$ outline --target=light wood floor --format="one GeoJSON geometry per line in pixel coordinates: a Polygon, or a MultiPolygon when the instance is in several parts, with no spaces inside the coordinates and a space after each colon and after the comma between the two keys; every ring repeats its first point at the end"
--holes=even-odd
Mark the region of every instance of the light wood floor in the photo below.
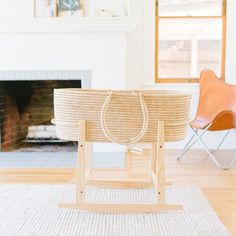
{"type": "MultiPolygon", "coordinates": [[[[167,180],[177,184],[181,184],[196,185],[200,187],[210,203],[222,221],[229,230],[232,235],[236,235],[236,164],[230,171],[224,171],[216,167],[209,159],[203,151],[198,151],[194,150],[190,152],[178,163],[176,160],[177,151],[171,150],[166,152],[166,164],[167,180]]],[[[18,182],[25,183],[65,183],[71,180],[74,176],[74,169],[30,169],[0,169],[0,183],[14,183],[18,182]]],[[[233,155],[231,151],[224,151],[220,153],[222,162],[227,162],[229,155],[233,155]]]]}

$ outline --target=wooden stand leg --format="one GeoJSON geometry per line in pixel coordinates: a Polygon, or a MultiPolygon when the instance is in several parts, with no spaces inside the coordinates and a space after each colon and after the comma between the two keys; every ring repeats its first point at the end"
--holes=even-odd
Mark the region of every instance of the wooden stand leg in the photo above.
{"type": "Polygon", "coordinates": [[[131,159],[132,161],[132,156],[129,150],[126,152],[125,158],[125,162],[124,167],[126,171],[131,171],[132,170],[132,166],[131,159]]]}
{"type": "Polygon", "coordinates": [[[85,170],[86,166],[85,157],[85,121],[81,121],[80,123],[79,121],[79,131],[78,150],[77,166],[76,171],[76,203],[80,203],[84,201],[85,191],[86,177],[85,170]]]}
{"type": "Polygon", "coordinates": [[[86,176],[88,176],[89,172],[92,167],[92,162],[93,150],[93,146],[92,142],[85,142],[85,160],[86,176]]]}
{"type": "Polygon", "coordinates": [[[150,161],[150,168],[149,168],[151,172],[152,172],[156,173],[156,169],[157,153],[157,143],[152,143],[151,146],[150,161]]]}
{"type": "Polygon", "coordinates": [[[164,204],[165,202],[165,169],[164,150],[164,123],[163,121],[159,121],[158,124],[158,131],[157,154],[156,170],[157,182],[157,198],[158,204],[164,204]]]}
{"type": "Polygon", "coordinates": [[[102,213],[141,213],[156,212],[170,210],[181,210],[183,206],[177,205],[167,205],[165,202],[165,174],[164,151],[164,122],[158,122],[158,136],[157,143],[152,145],[152,154],[150,160],[151,161],[150,168],[150,172],[152,175],[153,181],[157,190],[157,202],[154,204],[106,204],[90,203],[85,201],[85,189],[87,182],[86,163],[87,153],[85,149],[85,121],[81,121],[79,124],[79,135],[78,156],[76,174],[76,199],[75,203],[61,204],[60,207],[85,210],[102,213]]]}

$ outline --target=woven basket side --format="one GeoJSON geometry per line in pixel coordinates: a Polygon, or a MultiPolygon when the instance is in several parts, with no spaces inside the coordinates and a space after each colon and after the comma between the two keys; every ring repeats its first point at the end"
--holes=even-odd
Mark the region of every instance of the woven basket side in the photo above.
{"type": "MultiPolygon", "coordinates": [[[[54,94],[54,111],[57,134],[59,138],[67,140],[77,141],[78,137],[78,122],[81,120],[86,120],[86,138],[88,141],[109,142],[102,129],[100,119],[101,110],[105,100],[108,95],[107,91],[97,90],[61,89],[55,89],[54,94]]],[[[159,119],[165,121],[165,141],[175,141],[183,139],[186,133],[186,128],[189,117],[190,96],[180,92],[158,91],[142,91],[147,108],[149,118],[148,129],[141,141],[142,142],[152,142],[156,141],[157,131],[157,123],[159,119]]],[[[139,99],[132,92],[122,91],[114,91],[106,113],[106,124],[112,134],[116,137],[123,140],[129,140],[139,133],[142,126],[143,118],[139,99]]]]}

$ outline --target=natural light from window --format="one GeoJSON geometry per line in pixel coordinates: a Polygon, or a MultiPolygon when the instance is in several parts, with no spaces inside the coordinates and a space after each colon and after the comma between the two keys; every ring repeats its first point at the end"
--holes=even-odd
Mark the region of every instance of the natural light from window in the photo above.
{"type": "Polygon", "coordinates": [[[223,63],[222,58],[223,54],[224,40],[223,0],[159,0],[158,5],[157,24],[156,22],[157,32],[157,61],[156,66],[157,76],[157,80],[162,79],[168,82],[171,81],[169,79],[182,81],[184,79],[195,79],[199,77],[200,73],[203,69],[211,69],[216,73],[218,77],[222,77],[223,63]]]}

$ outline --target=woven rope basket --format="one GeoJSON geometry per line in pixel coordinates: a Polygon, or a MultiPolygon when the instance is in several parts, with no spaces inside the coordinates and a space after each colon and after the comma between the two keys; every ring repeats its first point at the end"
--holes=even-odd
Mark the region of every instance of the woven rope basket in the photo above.
{"type": "Polygon", "coordinates": [[[181,140],[185,137],[187,124],[189,119],[190,95],[175,91],[162,91],[158,90],[146,91],[116,91],[94,90],[72,89],[54,89],[54,111],[57,136],[63,140],[78,141],[78,124],[80,120],[86,120],[86,140],[100,142],[113,142],[122,144],[143,143],[155,142],[157,139],[157,126],[158,120],[165,122],[165,141],[174,141],[181,140]]]}

